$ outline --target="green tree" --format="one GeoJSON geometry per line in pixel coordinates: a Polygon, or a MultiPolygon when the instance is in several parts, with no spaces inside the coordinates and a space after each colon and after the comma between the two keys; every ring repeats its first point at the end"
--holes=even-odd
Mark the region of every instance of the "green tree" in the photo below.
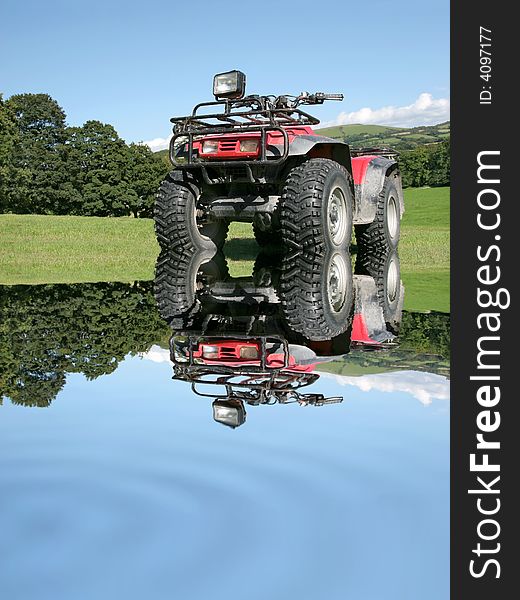
{"type": "Polygon", "coordinates": [[[67,373],[82,373],[90,379],[113,372],[127,354],[145,351],[154,343],[168,339],[170,330],[157,312],[152,290],[153,282],[137,282],[133,284],[112,283],[24,286],[0,286],[0,399],[7,396],[14,403],[30,406],[48,406],[64,385],[67,373]]]}
{"type": "Polygon", "coordinates": [[[402,174],[404,187],[441,186],[450,184],[450,141],[448,140],[441,143],[418,147],[412,150],[402,152],[399,161],[402,174]]]}
{"type": "Polygon", "coordinates": [[[14,167],[12,163],[12,158],[16,141],[16,137],[17,129],[13,114],[3,100],[1,93],[0,96],[0,213],[9,211],[9,194],[10,186],[14,177],[14,167]]]}
{"type": "Polygon", "coordinates": [[[62,148],[66,136],[65,113],[58,103],[47,94],[18,94],[10,97],[5,103],[7,108],[13,116],[16,127],[16,141],[11,152],[12,167],[15,171],[9,186],[8,205],[11,212],[55,213],[64,199],[62,183],[68,179],[62,154],[62,148]]]}
{"type": "Polygon", "coordinates": [[[129,160],[129,150],[125,143],[118,135],[113,126],[90,119],[82,127],[68,128],[68,139],[65,145],[66,162],[68,166],[69,182],[74,191],[74,198],[68,214],[103,216],[121,216],[131,214],[131,207],[139,204],[139,198],[137,193],[128,182],[129,160]]]}
{"type": "Polygon", "coordinates": [[[126,180],[135,194],[136,202],[129,205],[130,212],[136,217],[152,217],[155,194],[161,181],[164,177],[167,171],[163,161],[152,152],[147,146],[134,144],[130,144],[127,149],[128,157],[126,176],[126,180]]]}

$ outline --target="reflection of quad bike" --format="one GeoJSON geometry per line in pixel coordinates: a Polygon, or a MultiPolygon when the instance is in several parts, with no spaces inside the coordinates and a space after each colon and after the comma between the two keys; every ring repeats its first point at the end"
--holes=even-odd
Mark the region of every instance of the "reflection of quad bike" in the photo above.
{"type": "MultiPolygon", "coordinates": [[[[319,123],[318,119],[301,110],[300,106],[321,104],[326,100],[342,100],[342,94],[303,93],[298,96],[245,96],[245,75],[238,70],[215,75],[213,89],[215,101],[198,104],[189,116],[171,118],[174,126],[170,147],[170,159],[174,168],[161,185],[156,201],[154,217],[157,237],[162,249],[223,247],[230,221],[252,222],[256,239],[261,246],[281,242],[290,249],[333,253],[348,250],[354,223],[359,248],[372,248],[378,252],[397,248],[401,217],[404,210],[401,180],[394,152],[382,149],[352,150],[343,142],[315,134],[311,127],[319,123]]],[[[300,310],[298,305],[289,309],[300,310]]]]}
{"type": "Polygon", "coordinates": [[[338,355],[348,353],[351,341],[367,345],[379,345],[393,340],[398,331],[402,313],[404,291],[400,278],[399,257],[394,250],[378,262],[372,261],[370,271],[357,263],[354,276],[351,269],[348,254],[335,253],[343,258],[346,276],[336,275],[334,262],[305,253],[299,255],[301,269],[304,260],[309,274],[314,274],[313,287],[308,288],[309,302],[293,315],[287,308],[287,290],[302,277],[301,271],[292,271],[285,263],[294,264],[294,260],[267,253],[260,253],[256,260],[252,277],[230,277],[224,256],[219,252],[212,256],[210,252],[200,250],[189,252],[162,252],[157,263],[155,286],[155,294],[161,316],[176,330],[217,331],[220,324],[225,332],[231,322],[236,326],[240,321],[245,334],[252,334],[257,322],[269,322],[269,330],[285,337],[292,343],[302,344],[326,354],[338,355]],[[330,278],[320,279],[317,274],[324,271],[330,274],[330,278]],[[324,304],[330,313],[327,321],[319,316],[325,313],[324,304]],[[307,321],[300,317],[306,309],[307,321]],[[324,264],[333,265],[324,269],[324,264]],[[302,326],[307,322],[309,327],[302,326]]]}
{"type": "MultiPolygon", "coordinates": [[[[170,343],[170,352],[174,367],[174,378],[189,382],[197,395],[213,397],[214,419],[235,428],[245,421],[245,404],[252,405],[297,402],[302,405],[318,406],[342,401],[339,397],[327,398],[317,393],[302,393],[299,389],[315,382],[320,377],[314,370],[317,364],[330,361],[349,352],[352,343],[365,347],[384,347],[395,338],[394,333],[386,325],[385,304],[398,298],[399,307],[393,313],[394,323],[397,328],[403,297],[401,281],[395,286],[395,277],[399,278],[399,262],[395,251],[376,277],[348,272],[349,280],[341,285],[349,293],[350,301],[348,328],[337,333],[330,330],[326,324],[321,332],[316,327],[303,335],[301,331],[293,329],[279,296],[283,291],[286,258],[263,253],[257,257],[252,277],[230,278],[222,252],[212,256],[206,249],[188,252],[161,252],[156,271],[155,292],[160,312],[174,330],[170,343]],[[379,289],[386,289],[388,298],[382,300],[379,289]],[[215,386],[219,386],[223,393],[214,393],[215,386]]],[[[328,304],[338,300],[338,292],[334,290],[327,299],[328,304]]],[[[308,272],[320,270],[316,263],[308,272]]],[[[325,288],[332,285],[326,281],[325,288]]]]}
{"type": "Polygon", "coordinates": [[[174,364],[174,379],[190,382],[193,392],[200,396],[214,398],[213,415],[215,420],[233,428],[243,425],[246,417],[245,404],[256,406],[262,404],[285,404],[297,402],[301,405],[321,406],[343,401],[341,397],[325,397],[321,394],[299,392],[299,388],[311,385],[319,378],[319,374],[314,372],[315,364],[320,361],[315,353],[306,347],[288,344],[286,339],[276,336],[242,336],[238,333],[216,336],[199,335],[187,332],[180,335],[174,334],[170,341],[171,360],[174,364]],[[217,386],[221,393],[214,391],[217,386]]]}

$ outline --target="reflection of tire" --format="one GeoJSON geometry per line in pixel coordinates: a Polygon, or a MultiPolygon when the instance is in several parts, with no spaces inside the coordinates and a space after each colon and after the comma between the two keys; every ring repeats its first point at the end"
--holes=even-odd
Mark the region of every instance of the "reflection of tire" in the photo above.
{"type": "Polygon", "coordinates": [[[279,279],[279,273],[282,260],[282,254],[278,252],[270,252],[263,249],[256,257],[252,272],[253,282],[256,287],[261,287],[272,286],[277,290],[279,279]]]}
{"type": "Polygon", "coordinates": [[[286,258],[282,267],[280,282],[280,297],[282,305],[282,312],[288,328],[310,340],[317,341],[331,339],[347,331],[351,324],[353,301],[353,282],[350,256],[348,252],[335,250],[320,254],[302,253],[293,258],[286,258]]]}
{"type": "Polygon", "coordinates": [[[383,311],[383,315],[388,329],[394,334],[398,333],[401,320],[404,298],[404,289],[401,282],[400,275],[400,260],[396,250],[392,250],[381,257],[377,258],[372,254],[360,254],[356,263],[356,272],[365,273],[374,278],[376,285],[378,300],[383,311]]]}
{"type": "Polygon", "coordinates": [[[182,173],[173,170],[161,184],[157,194],[154,209],[154,216],[156,236],[162,249],[194,248],[221,248],[225,241],[229,225],[228,221],[219,221],[202,223],[197,216],[198,211],[197,200],[199,191],[193,178],[183,179],[182,173]]]}
{"type": "Polygon", "coordinates": [[[172,252],[163,250],[157,259],[154,286],[155,297],[160,315],[175,329],[181,329],[190,326],[193,322],[193,317],[200,311],[200,303],[197,297],[197,292],[207,284],[226,279],[228,275],[227,265],[221,253],[214,256],[214,251],[182,252],[172,252]]]}
{"type": "Polygon", "coordinates": [[[288,174],[280,200],[280,220],[283,240],[289,247],[313,250],[344,250],[348,251],[352,234],[353,200],[350,175],[345,168],[333,160],[321,158],[313,158],[293,168],[288,174]]]}
{"type": "Polygon", "coordinates": [[[265,230],[260,229],[256,223],[253,223],[253,230],[256,242],[262,247],[266,247],[272,245],[280,245],[282,241],[282,236],[280,231],[271,229],[265,230]]]}
{"type": "Polygon", "coordinates": [[[358,247],[358,251],[370,251],[374,252],[381,251],[385,252],[397,248],[400,236],[401,207],[398,188],[396,182],[399,176],[397,171],[385,177],[385,182],[382,190],[378,198],[376,209],[376,214],[373,222],[369,224],[356,226],[356,239],[358,247]]]}

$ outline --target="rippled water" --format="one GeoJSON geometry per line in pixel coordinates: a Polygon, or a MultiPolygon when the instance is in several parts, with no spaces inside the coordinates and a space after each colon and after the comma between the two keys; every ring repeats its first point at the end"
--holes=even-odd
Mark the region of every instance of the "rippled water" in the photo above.
{"type": "MultiPolygon", "coordinates": [[[[298,372],[312,384],[299,388],[302,400],[343,396],[343,402],[324,406],[285,404],[250,406],[253,396],[245,396],[246,422],[235,430],[213,421],[212,399],[194,395],[187,381],[174,379],[168,344],[172,331],[158,315],[150,283],[0,287],[0,485],[0,599],[17,600],[187,599],[192,600],[437,600],[448,598],[449,530],[449,364],[446,357],[449,339],[449,315],[404,313],[400,325],[400,346],[373,348],[387,335],[373,284],[366,278],[357,281],[355,309],[371,327],[370,352],[349,348],[350,337],[340,351],[315,345],[313,373],[298,372]]],[[[235,327],[226,313],[231,294],[241,295],[247,282],[227,281],[214,295],[223,294],[224,304],[209,303],[208,311],[220,311],[215,323],[235,327]]],[[[291,356],[305,365],[309,350],[291,341],[291,356]]],[[[242,317],[255,313],[259,305],[239,303],[242,317]]],[[[191,373],[212,367],[199,358],[191,373]]],[[[196,314],[195,328],[204,316],[203,311],[196,314]]],[[[185,347],[175,355],[186,361],[185,347]]]]}
{"type": "Polygon", "coordinates": [[[412,372],[353,378],[325,375],[313,386],[323,393],[345,395],[344,403],[320,408],[285,405],[249,407],[246,426],[233,431],[212,422],[210,401],[193,396],[184,382],[171,381],[171,365],[140,357],[127,357],[113,373],[88,382],[83,375],[73,374],[49,408],[31,408],[6,404],[0,409],[1,539],[2,598],[186,598],[413,599],[448,598],[448,382],[443,376],[412,372]]]}

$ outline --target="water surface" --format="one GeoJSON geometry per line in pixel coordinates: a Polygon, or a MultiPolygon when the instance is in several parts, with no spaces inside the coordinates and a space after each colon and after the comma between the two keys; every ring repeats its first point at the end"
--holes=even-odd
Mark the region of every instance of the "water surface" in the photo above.
{"type": "Polygon", "coordinates": [[[3,288],[0,366],[3,404],[0,408],[0,597],[30,599],[180,598],[184,599],[421,600],[448,598],[449,565],[449,384],[446,358],[436,353],[445,343],[436,333],[445,319],[440,315],[404,315],[413,326],[403,346],[385,352],[355,353],[318,366],[320,377],[304,391],[345,398],[342,403],[319,407],[294,404],[248,406],[245,425],[234,430],[213,422],[211,400],[194,395],[186,382],[173,380],[168,348],[169,330],[156,312],[149,282],[131,285],[113,284],[3,288]]]}

